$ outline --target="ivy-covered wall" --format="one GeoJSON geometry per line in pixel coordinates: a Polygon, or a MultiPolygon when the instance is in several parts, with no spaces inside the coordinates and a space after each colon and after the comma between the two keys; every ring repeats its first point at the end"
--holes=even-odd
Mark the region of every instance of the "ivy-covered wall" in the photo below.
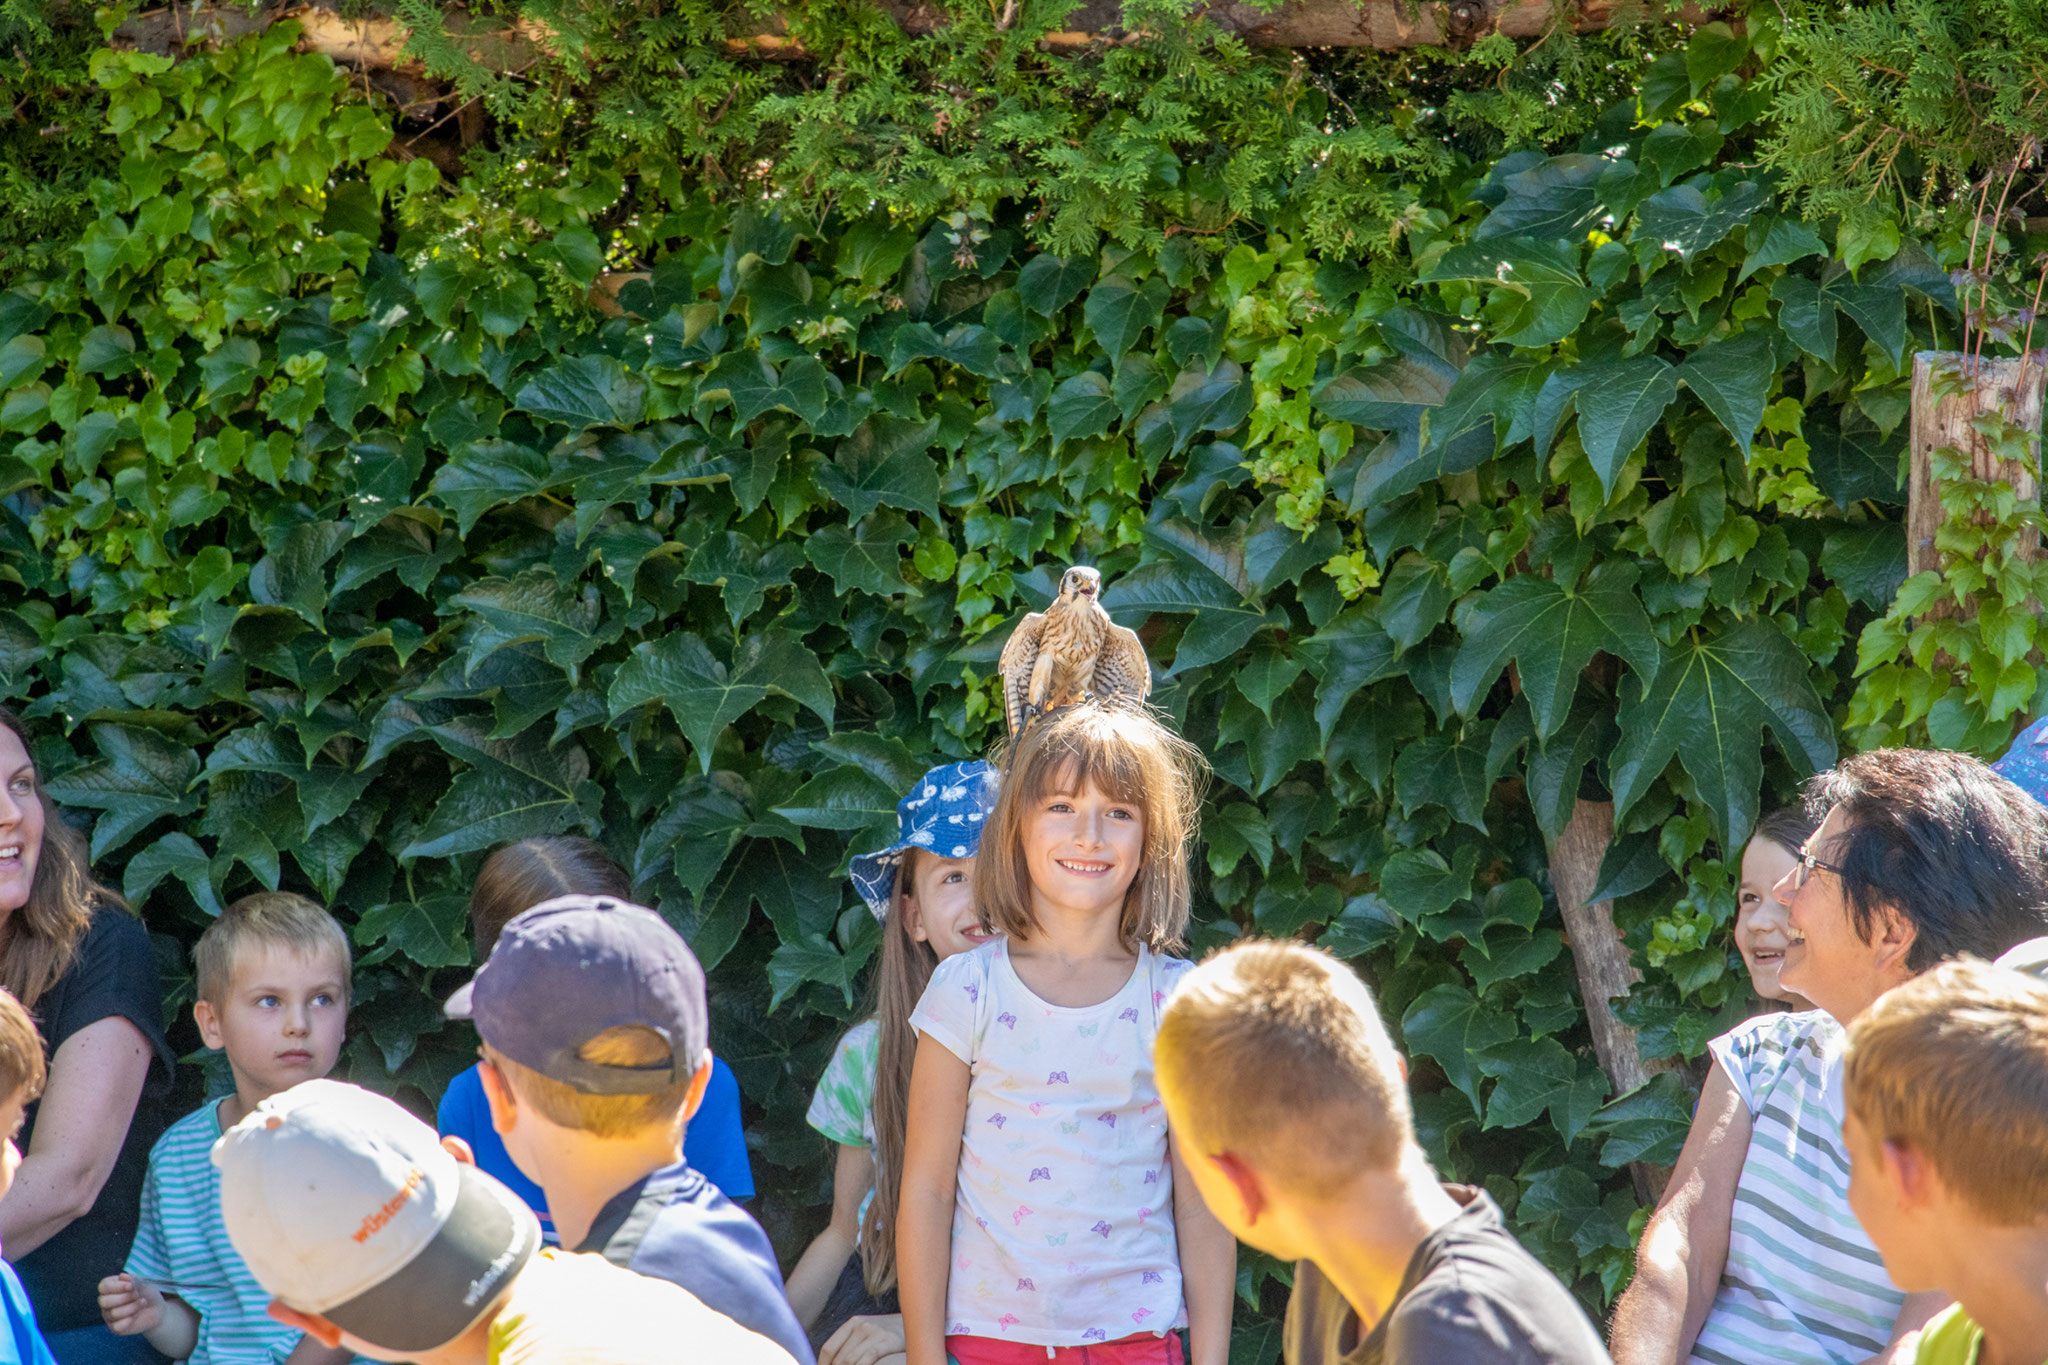
{"type": "MultiPolygon", "coordinates": [[[[1681,1072],[1618,1099],[1593,1055],[1551,880],[1549,848],[1581,799],[1614,803],[1618,834],[1597,879],[1647,979],[1623,1009],[1649,1058],[1689,1058],[1750,1003],[1729,943],[1735,858],[1755,816],[1845,746],[1861,629],[1884,614],[1905,572],[1899,471],[1910,352],[1948,337],[1955,303],[1939,240],[1903,244],[1895,223],[1810,226],[1761,175],[1776,29],[1644,30],[1472,58],[1460,87],[1441,53],[1334,71],[1230,50],[1123,47],[1043,73],[1088,108],[1071,145],[1153,147],[1122,183],[1061,180],[1061,137],[948,161],[910,152],[889,170],[903,194],[764,197],[717,173],[730,144],[662,164],[597,82],[618,134],[554,161],[515,161],[562,131],[507,94],[500,137],[454,182],[394,136],[394,114],[282,25],[173,61],[95,45],[89,89],[41,90],[96,118],[99,162],[46,174],[90,197],[71,240],[17,233],[0,323],[0,696],[41,722],[51,791],[91,819],[94,856],[168,941],[188,942],[227,897],[283,882],[335,905],[361,948],[349,1072],[433,1095],[471,1049],[437,1004],[467,969],[467,882],[488,846],[524,834],[583,829],[605,841],[713,970],[716,1040],[746,1092],[766,1220],[790,1256],[822,1215],[829,1164],[800,1115],[836,1036],[855,1016],[878,935],[841,875],[926,765],[982,752],[1001,723],[992,666],[1009,621],[1042,604],[1068,561],[1102,565],[1111,612],[1142,631],[1168,708],[1219,774],[1203,823],[1196,951],[1248,932],[1309,935],[1358,964],[1413,1055],[1418,1118],[1442,1168],[1494,1190],[1527,1240],[1596,1303],[1626,1279],[1636,1200],[1622,1167],[1673,1158],[1691,1107],[1681,1072]],[[1103,95],[1120,62],[1186,75],[1178,112],[1103,95]],[[1240,176],[1221,99],[1245,128],[1299,142],[1296,161],[1240,176]],[[1375,79],[1402,102],[1382,125],[1338,117],[1375,79]],[[1547,79],[1577,102],[1544,114],[1525,83],[1547,79]],[[621,316],[585,299],[608,265],[621,316]],[[1041,178],[995,174],[1013,153],[1041,178]]],[[[1899,735],[1992,747],[2034,695],[2017,677],[1918,684],[1901,642],[1879,635],[1862,665],[1896,664],[1849,742],[1899,735]]],[[[1239,1359],[1270,1362],[1282,1268],[1247,1254],[1239,1359]]],[[[793,107],[735,68],[757,120],[793,107]]],[[[802,128],[861,123],[858,89],[802,128]]],[[[686,111],[641,111],[676,138],[686,111]]]]}

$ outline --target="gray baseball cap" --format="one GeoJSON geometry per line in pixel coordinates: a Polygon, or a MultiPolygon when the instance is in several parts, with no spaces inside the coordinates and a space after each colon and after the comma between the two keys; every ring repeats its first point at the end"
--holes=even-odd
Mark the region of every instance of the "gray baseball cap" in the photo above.
{"type": "Polygon", "coordinates": [[[607,897],[570,895],[537,905],[512,919],[477,975],[446,1002],[447,1017],[473,1020],[484,1043],[512,1060],[583,1093],[601,1095],[650,1094],[689,1080],[709,1052],[705,974],[685,940],[653,910],[607,897]],[[595,1036],[617,1027],[643,1027],[663,1037],[671,1050],[667,1060],[645,1066],[592,1063],[578,1053],[595,1036]]]}

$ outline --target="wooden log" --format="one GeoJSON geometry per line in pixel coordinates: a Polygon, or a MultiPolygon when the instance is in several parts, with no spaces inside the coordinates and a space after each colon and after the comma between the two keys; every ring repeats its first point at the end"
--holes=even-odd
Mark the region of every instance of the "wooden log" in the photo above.
{"type": "MultiPolygon", "coordinates": [[[[1932,459],[1936,451],[1952,447],[1966,455],[1973,478],[2008,483],[2022,502],[2038,502],[2040,495],[2035,473],[2019,460],[2003,460],[1971,424],[1988,413],[2035,434],[2033,453],[2037,470],[2046,373],[2038,361],[2020,358],[1972,358],[1956,352],[1921,352],[1914,356],[1910,404],[1907,533],[1908,575],[1940,569],[1940,555],[1934,540],[1945,519],[1932,459]]],[[[2021,532],[2015,549],[2021,559],[2034,560],[2042,554],[2039,533],[2030,528],[2021,532]]],[[[1974,613],[1974,603],[1962,605],[1946,600],[1929,608],[1926,617],[1967,616],[1974,613]]]]}
{"type": "MultiPolygon", "coordinates": [[[[1612,803],[1579,799],[1549,854],[1552,882],[1566,930],[1597,1059],[1620,1096],[1645,1084],[1659,1067],[1647,1066],[1641,1057],[1635,1031],[1616,1016],[1612,1001],[1626,997],[1641,979],[1613,917],[1611,902],[1590,900],[1597,887],[1598,870],[1613,836],[1614,810],[1612,803]]],[[[1671,1176],[1668,1168],[1632,1162],[1631,1173],[1639,1198],[1654,1204],[1671,1176]]]]}
{"type": "MultiPolygon", "coordinates": [[[[1239,0],[1219,0],[1200,13],[1251,46],[1273,48],[1338,47],[1403,48],[1424,45],[1464,45],[1496,32],[1516,38],[1538,38],[1560,20],[1581,33],[1637,23],[1666,11],[1640,0],[1359,0],[1290,0],[1271,11],[1239,0]]],[[[283,18],[297,19],[304,29],[304,46],[355,68],[380,69],[399,65],[408,31],[386,13],[344,19],[331,0],[289,0],[256,9],[173,4],[127,21],[114,31],[116,40],[144,51],[175,54],[191,40],[229,41],[283,18]]],[[[507,27],[451,6],[446,21],[450,33],[480,61],[498,71],[522,70],[548,41],[546,28],[528,21],[507,27]]],[[[1048,50],[1074,52],[1100,44],[1128,43],[1142,36],[1125,29],[1121,0],[1092,0],[1069,16],[1069,29],[1046,35],[1040,44],[1048,50]]],[[[725,46],[731,55],[783,61],[809,61],[813,56],[778,17],[728,36],[725,46]]],[[[921,0],[882,0],[882,6],[910,34],[936,33],[949,19],[943,7],[921,0]]],[[[1717,11],[1686,3],[1667,13],[1682,22],[1697,25],[1717,11]]]]}

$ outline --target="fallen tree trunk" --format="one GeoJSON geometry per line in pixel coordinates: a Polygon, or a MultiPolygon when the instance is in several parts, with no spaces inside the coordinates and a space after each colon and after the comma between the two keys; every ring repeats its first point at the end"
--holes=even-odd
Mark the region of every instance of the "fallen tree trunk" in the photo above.
{"type": "MultiPolygon", "coordinates": [[[[1289,0],[1270,10],[1232,0],[1221,0],[1202,12],[1223,31],[1259,48],[1360,47],[1392,49],[1426,45],[1464,45],[1496,32],[1517,38],[1536,38],[1560,21],[1582,33],[1641,21],[1650,11],[1640,0],[1454,0],[1450,3],[1422,3],[1416,0],[1289,0]]],[[[169,54],[196,38],[226,42],[288,17],[301,23],[305,48],[362,70],[402,67],[407,30],[387,14],[345,19],[328,3],[287,3],[256,8],[173,5],[132,18],[116,29],[115,38],[140,50],[169,54]]],[[[451,8],[447,16],[448,32],[476,59],[499,72],[523,69],[546,43],[547,31],[529,22],[507,28],[451,8]]],[[[1124,27],[1121,0],[1093,0],[1069,15],[1070,28],[1044,35],[1042,46],[1065,52],[1139,37],[1124,27]]],[[[779,19],[770,19],[753,32],[736,32],[725,41],[729,53],[773,60],[807,60],[810,55],[779,19]]],[[[915,0],[884,0],[883,7],[912,35],[932,34],[949,22],[945,8],[915,0]]],[[[1690,4],[1675,12],[1686,23],[1700,23],[1708,12],[1690,4]]]]}

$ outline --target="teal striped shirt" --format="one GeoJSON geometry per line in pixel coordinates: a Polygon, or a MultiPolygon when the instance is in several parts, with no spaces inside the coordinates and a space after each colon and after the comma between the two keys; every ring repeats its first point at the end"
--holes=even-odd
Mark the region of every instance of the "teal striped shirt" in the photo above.
{"type": "Polygon", "coordinates": [[[303,1334],[268,1316],[270,1297],[231,1246],[221,1213],[219,1172],[210,1159],[211,1148],[220,1135],[218,1112],[221,1101],[212,1101],[166,1130],[151,1150],[137,1233],[124,1269],[137,1276],[226,1287],[218,1290],[181,1288],[173,1292],[200,1314],[199,1337],[189,1365],[273,1365],[286,1359],[303,1334]]]}
{"type": "Polygon", "coordinates": [[[1763,1015],[1714,1040],[1709,1049],[1730,1077],[1753,1117],[1752,1135],[1735,1195],[1728,1255],[1718,1291],[1690,1358],[1697,1365],[1851,1365],[1881,1351],[1891,1336],[1904,1296],[1891,1280],[1848,1204],[1850,1162],[1843,1136],[1843,1030],[1828,1015],[1814,1011],[1763,1015]]]}

